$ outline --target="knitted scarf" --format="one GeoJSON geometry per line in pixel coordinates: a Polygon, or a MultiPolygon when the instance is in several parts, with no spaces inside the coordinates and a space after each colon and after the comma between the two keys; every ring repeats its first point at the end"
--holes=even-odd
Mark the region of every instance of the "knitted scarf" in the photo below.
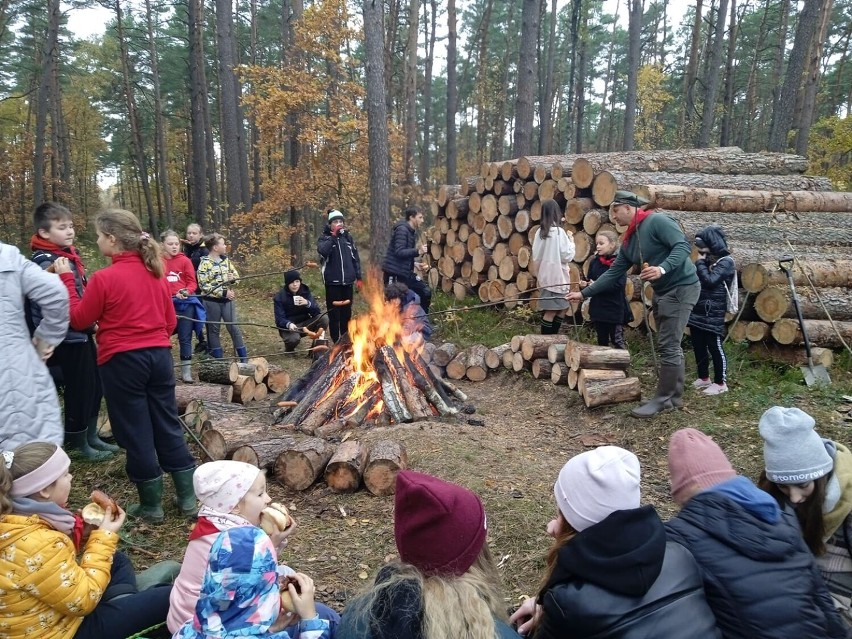
{"type": "Polygon", "coordinates": [[[616,258],[615,254],[606,256],[604,255],[598,255],[599,262],[608,267],[612,266],[616,258]]]}
{"type": "Polygon", "coordinates": [[[637,229],[639,224],[653,212],[652,210],[637,209],[633,219],[624,233],[622,239],[622,244],[626,245],[632,235],[637,229]]]}
{"type": "Polygon", "coordinates": [[[27,497],[14,497],[13,502],[13,513],[25,516],[36,515],[56,530],[69,536],[74,544],[75,548],[80,549],[83,531],[83,520],[79,515],[74,514],[52,502],[46,502],[34,500],[27,497]]]}

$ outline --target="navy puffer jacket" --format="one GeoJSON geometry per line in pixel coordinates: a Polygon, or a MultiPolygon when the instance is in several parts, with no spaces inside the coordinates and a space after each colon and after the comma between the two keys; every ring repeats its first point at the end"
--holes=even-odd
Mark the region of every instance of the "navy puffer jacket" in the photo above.
{"type": "Polygon", "coordinates": [[[324,279],[325,285],[352,285],[358,280],[362,279],[360,257],[352,235],[347,229],[342,229],[336,236],[332,235],[330,226],[326,224],[323,233],[318,239],[317,250],[321,260],[321,267],[324,279]]]}
{"type": "MultiPolygon", "coordinates": [[[[699,493],[690,499],[676,518],[666,524],[668,538],[685,546],[701,567],[707,599],[725,639],[822,639],[848,636],[848,632],[835,610],[813,558],[804,542],[795,516],[779,511],[774,522],[762,518],[748,505],[713,489],[699,493]]],[[[736,479],[741,482],[749,481],[744,478],[736,479]]]]}
{"type": "Polygon", "coordinates": [[[416,230],[405,220],[400,220],[394,225],[390,242],[382,264],[382,269],[385,273],[402,276],[408,276],[413,274],[414,266],[414,260],[418,254],[416,246],[416,230]]]}
{"type": "Polygon", "coordinates": [[[695,264],[697,273],[701,286],[700,296],[690,315],[688,326],[700,329],[718,335],[725,335],[725,318],[728,302],[728,291],[732,288],[736,266],[730,254],[723,231],[718,225],[712,225],[699,232],[696,236],[696,244],[706,246],[710,251],[710,259],[698,259],[695,264]]]}

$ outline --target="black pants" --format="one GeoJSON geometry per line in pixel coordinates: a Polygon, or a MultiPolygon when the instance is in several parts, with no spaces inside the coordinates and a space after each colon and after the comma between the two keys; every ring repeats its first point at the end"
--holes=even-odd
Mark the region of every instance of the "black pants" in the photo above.
{"type": "Polygon", "coordinates": [[[175,394],[175,382],[172,356],[169,348],[156,347],[118,353],[99,367],[112,430],[118,444],[126,450],[126,471],[129,479],[137,483],[159,478],[163,471],[170,472],[185,470],[196,466],[187,446],[179,420],[175,394]]]}
{"type": "Polygon", "coordinates": [[[625,347],[623,336],[623,325],[614,323],[607,322],[595,321],[594,324],[597,334],[598,345],[607,346],[611,344],[617,348],[624,349],[625,347]]]}
{"type": "Polygon", "coordinates": [[[326,302],[328,311],[329,329],[332,341],[335,342],[339,341],[340,337],[348,333],[348,324],[351,318],[354,293],[352,284],[346,285],[340,285],[326,284],[326,302]],[[337,306],[333,305],[335,301],[345,301],[348,300],[348,304],[337,306]]]}
{"type": "Polygon", "coordinates": [[[394,282],[399,282],[405,284],[410,289],[414,291],[420,298],[420,305],[427,314],[431,303],[432,292],[427,283],[421,278],[413,273],[405,276],[383,272],[383,279],[385,286],[394,282]]]}
{"type": "Polygon", "coordinates": [[[714,375],[713,381],[720,385],[725,384],[726,378],[727,361],[722,344],[722,336],[691,326],[690,331],[690,336],[696,360],[698,378],[705,379],[709,377],[709,362],[712,357],[714,375]]]}
{"type": "Polygon", "coordinates": [[[97,367],[97,355],[95,343],[91,337],[87,342],[73,343],[64,342],[58,346],[49,361],[50,366],[55,366],[61,369],[64,389],[64,420],[66,433],[78,433],[85,432],[89,423],[98,418],[102,396],[102,389],[97,367]]]}
{"type": "MultiPolygon", "coordinates": [[[[300,341],[304,334],[299,331],[294,331],[286,330],[279,330],[279,334],[284,342],[285,348],[285,352],[293,352],[299,345],[300,341]]],[[[310,318],[304,321],[295,323],[300,328],[307,326],[312,331],[316,332],[320,327],[328,331],[329,329],[329,320],[326,315],[322,315],[317,318],[310,318]]]]}

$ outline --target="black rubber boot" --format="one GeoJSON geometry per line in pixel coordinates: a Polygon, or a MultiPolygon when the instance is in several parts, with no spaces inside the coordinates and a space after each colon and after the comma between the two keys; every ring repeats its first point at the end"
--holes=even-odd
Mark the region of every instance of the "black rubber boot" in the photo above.
{"type": "Polygon", "coordinates": [[[685,377],[686,379],[685,365],[681,365],[679,369],[675,390],[672,396],[671,401],[674,408],[681,408],[683,405],[683,393],[685,386],[685,377]]]}
{"type": "Polygon", "coordinates": [[[105,461],[113,457],[114,453],[107,450],[98,450],[91,446],[88,439],[87,431],[76,433],[65,433],[64,442],[64,448],[68,451],[74,451],[84,460],[92,462],[98,462],[105,461]]]}
{"type": "Polygon", "coordinates": [[[120,451],[120,447],[118,446],[104,441],[100,438],[97,418],[94,418],[89,421],[87,428],[86,435],[89,446],[96,451],[105,451],[113,454],[120,451]]]}
{"type": "Polygon", "coordinates": [[[171,473],[175,488],[176,494],[176,504],[181,514],[190,517],[196,517],[198,510],[197,501],[193,484],[193,476],[195,468],[184,470],[171,473]]]}
{"type": "Polygon", "coordinates": [[[140,518],[149,523],[156,524],[164,522],[164,512],[162,504],[163,490],[163,478],[161,476],[155,479],[136,483],[140,503],[131,505],[127,509],[127,514],[132,517],[140,518]]]}
{"type": "Polygon", "coordinates": [[[631,413],[634,417],[643,418],[649,418],[666,411],[673,410],[673,406],[672,399],[676,391],[680,371],[682,370],[683,366],[661,366],[659,376],[658,386],[655,396],[644,404],[632,410],[631,413]]]}

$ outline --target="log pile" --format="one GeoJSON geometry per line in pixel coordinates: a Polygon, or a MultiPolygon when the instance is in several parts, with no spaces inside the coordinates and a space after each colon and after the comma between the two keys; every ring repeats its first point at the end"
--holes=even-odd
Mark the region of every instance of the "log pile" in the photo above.
{"type": "MultiPolygon", "coordinates": [[[[794,314],[782,275],[777,270],[777,259],[790,251],[791,246],[819,292],[807,291],[808,282],[801,271],[795,281],[803,298],[806,327],[812,329],[815,344],[831,348],[841,344],[838,336],[814,321],[827,320],[823,305],[838,323],[840,335],[852,333],[852,277],[848,257],[852,244],[852,193],[833,192],[828,178],[804,176],[808,160],[800,156],[776,153],[746,153],[736,147],[715,148],[527,157],[483,164],[479,175],[464,180],[463,185],[442,185],[432,206],[435,225],[429,232],[431,264],[429,284],[461,299],[475,293],[484,302],[502,303],[508,309],[525,302],[534,307],[538,289],[529,268],[531,245],[541,217],[541,199],[554,198],[564,210],[564,228],[572,233],[577,251],[570,272],[573,289],[594,258],[594,236],[601,228],[624,232],[609,220],[609,209],[617,189],[630,189],[652,201],[680,222],[689,240],[700,229],[714,222],[723,225],[741,275],[743,309],[733,337],[765,344],[774,343],[797,346],[802,336],[789,325],[794,314]]],[[[631,277],[624,288],[633,314],[632,328],[647,322],[654,330],[650,287],[631,277]]],[[[572,309],[579,317],[582,309],[579,305],[572,309]]]]}
{"type": "Polygon", "coordinates": [[[199,384],[175,386],[179,408],[192,399],[207,399],[215,401],[235,402],[244,405],[265,399],[269,392],[281,394],[290,384],[290,375],[279,366],[270,365],[264,357],[250,358],[247,363],[216,359],[202,361],[198,368],[199,384]]]}

